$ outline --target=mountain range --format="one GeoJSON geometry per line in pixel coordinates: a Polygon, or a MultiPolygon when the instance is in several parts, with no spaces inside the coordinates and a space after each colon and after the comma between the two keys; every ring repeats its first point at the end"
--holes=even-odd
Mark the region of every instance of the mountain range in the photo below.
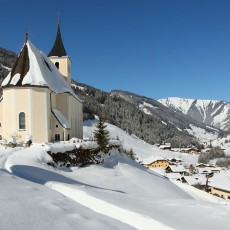
{"type": "Polygon", "coordinates": [[[209,126],[212,126],[226,131],[229,130],[230,126],[230,103],[222,101],[214,100],[206,100],[188,99],[173,97],[164,99],[157,100],[165,106],[176,112],[178,111],[192,118],[209,126]]]}

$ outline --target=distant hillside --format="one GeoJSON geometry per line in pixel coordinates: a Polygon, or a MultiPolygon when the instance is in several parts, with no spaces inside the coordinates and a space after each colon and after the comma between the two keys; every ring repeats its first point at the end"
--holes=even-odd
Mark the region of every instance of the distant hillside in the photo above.
{"type": "MultiPolygon", "coordinates": [[[[151,114],[146,113],[146,111],[139,107],[139,102],[137,103],[121,96],[121,91],[112,91],[111,93],[107,93],[100,90],[84,84],[73,82],[73,87],[78,95],[84,102],[84,119],[93,118],[93,114],[104,116],[109,122],[121,128],[130,134],[134,134],[140,138],[148,142],[153,144],[167,142],[171,142],[173,146],[185,146],[193,144],[197,146],[199,145],[197,140],[184,129],[189,128],[189,122],[185,123],[182,119],[186,119],[186,116],[182,114],[179,118],[169,109],[163,106],[157,101],[150,99],[146,99],[145,103],[152,103],[152,107],[159,107],[155,112],[153,108],[151,114]],[[170,119],[167,119],[169,115],[170,119]]],[[[202,124],[199,125],[205,129],[206,127],[202,124]]],[[[141,104],[144,104],[143,99],[141,104]]],[[[191,118],[187,118],[188,119],[192,120],[191,118]]],[[[196,122],[197,126],[198,122],[196,122]]]]}
{"type": "Polygon", "coordinates": [[[0,83],[1,83],[4,77],[9,73],[10,69],[11,68],[12,68],[16,60],[17,56],[17,54],[15,54],[15,53],[5,49],[1,48],[0,49],[0,83]]]}
{"type": "Polygon", "coordinates": [[[189,116],[194,119],[207,125],[213,126],[221,129],[226,130],[230,129],[230,103],[224,102],[225,101],[211,100],[199,100],[193,99],[175,98],[171,97],[173,98],[161,99],[158,101],[161,103],[174,111],[179,111],[189,116]]]}

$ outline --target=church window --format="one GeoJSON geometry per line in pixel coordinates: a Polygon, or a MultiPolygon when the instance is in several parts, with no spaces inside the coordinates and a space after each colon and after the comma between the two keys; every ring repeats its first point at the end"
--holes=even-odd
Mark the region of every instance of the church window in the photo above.
{"type": "Polygon", "coordinates": [[[56,128],[58,128],[58,125],[56,125],[56,128]]]}
{"type": "Polygon", "coordinates": [[[26,126],[25,128],[25,114],[26,113],[22,112],[20,113],[19,114],[19,129],[22,130],[20,129],[25,130],[26,126]]]}
{"type": "Polygon", "coordinates": [[[59,62],[56,62],[55,65],[57,68],[58,70],[59,68],[59,62]]]}
{"type": "Polygon", "coordinates": [[[60,134],[55,134],[55,141],[60,141],[60,134]]]}

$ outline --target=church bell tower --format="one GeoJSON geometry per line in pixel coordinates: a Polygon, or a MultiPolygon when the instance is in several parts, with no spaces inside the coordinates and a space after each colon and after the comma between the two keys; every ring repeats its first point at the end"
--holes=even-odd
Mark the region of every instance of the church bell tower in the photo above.
{"type": "Polygon", "coordinates": [[[71,84],[71,61],[69,57],[68,56],[63,44],[61,35],[60,26],[61,23],[59,19],[58,21],[58,26],[56,38],[55,42],[53,46],[53,47],[48,55],[48,56],[50,59],[55,65],[63,76],[66,81],[70,84],[71,84]]]}

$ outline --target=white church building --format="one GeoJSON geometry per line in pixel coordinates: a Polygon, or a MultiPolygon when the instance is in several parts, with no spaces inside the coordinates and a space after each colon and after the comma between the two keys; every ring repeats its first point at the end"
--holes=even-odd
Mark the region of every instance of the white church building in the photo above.
{"type": "Polygon", "coordinates": [[[83,138],[83,119],[82,104],[80,100],[71,88],[71,61],[67,54],[63,44],[60,29],[60,22],[59,20],[56,39],[54,45],[49,54],[48,57],[42,52],[37,49],[28,38],[28,33],[25,42],[14,66],[11,71],[2,83],[2,97],[0,100],[0,140],[9,141],[14,135],[18,142],[23,142],[28,135],[32,135],[32,140],[37,143],[59,141],[64,140],[68,140],[73,137],[83,138]]]}

